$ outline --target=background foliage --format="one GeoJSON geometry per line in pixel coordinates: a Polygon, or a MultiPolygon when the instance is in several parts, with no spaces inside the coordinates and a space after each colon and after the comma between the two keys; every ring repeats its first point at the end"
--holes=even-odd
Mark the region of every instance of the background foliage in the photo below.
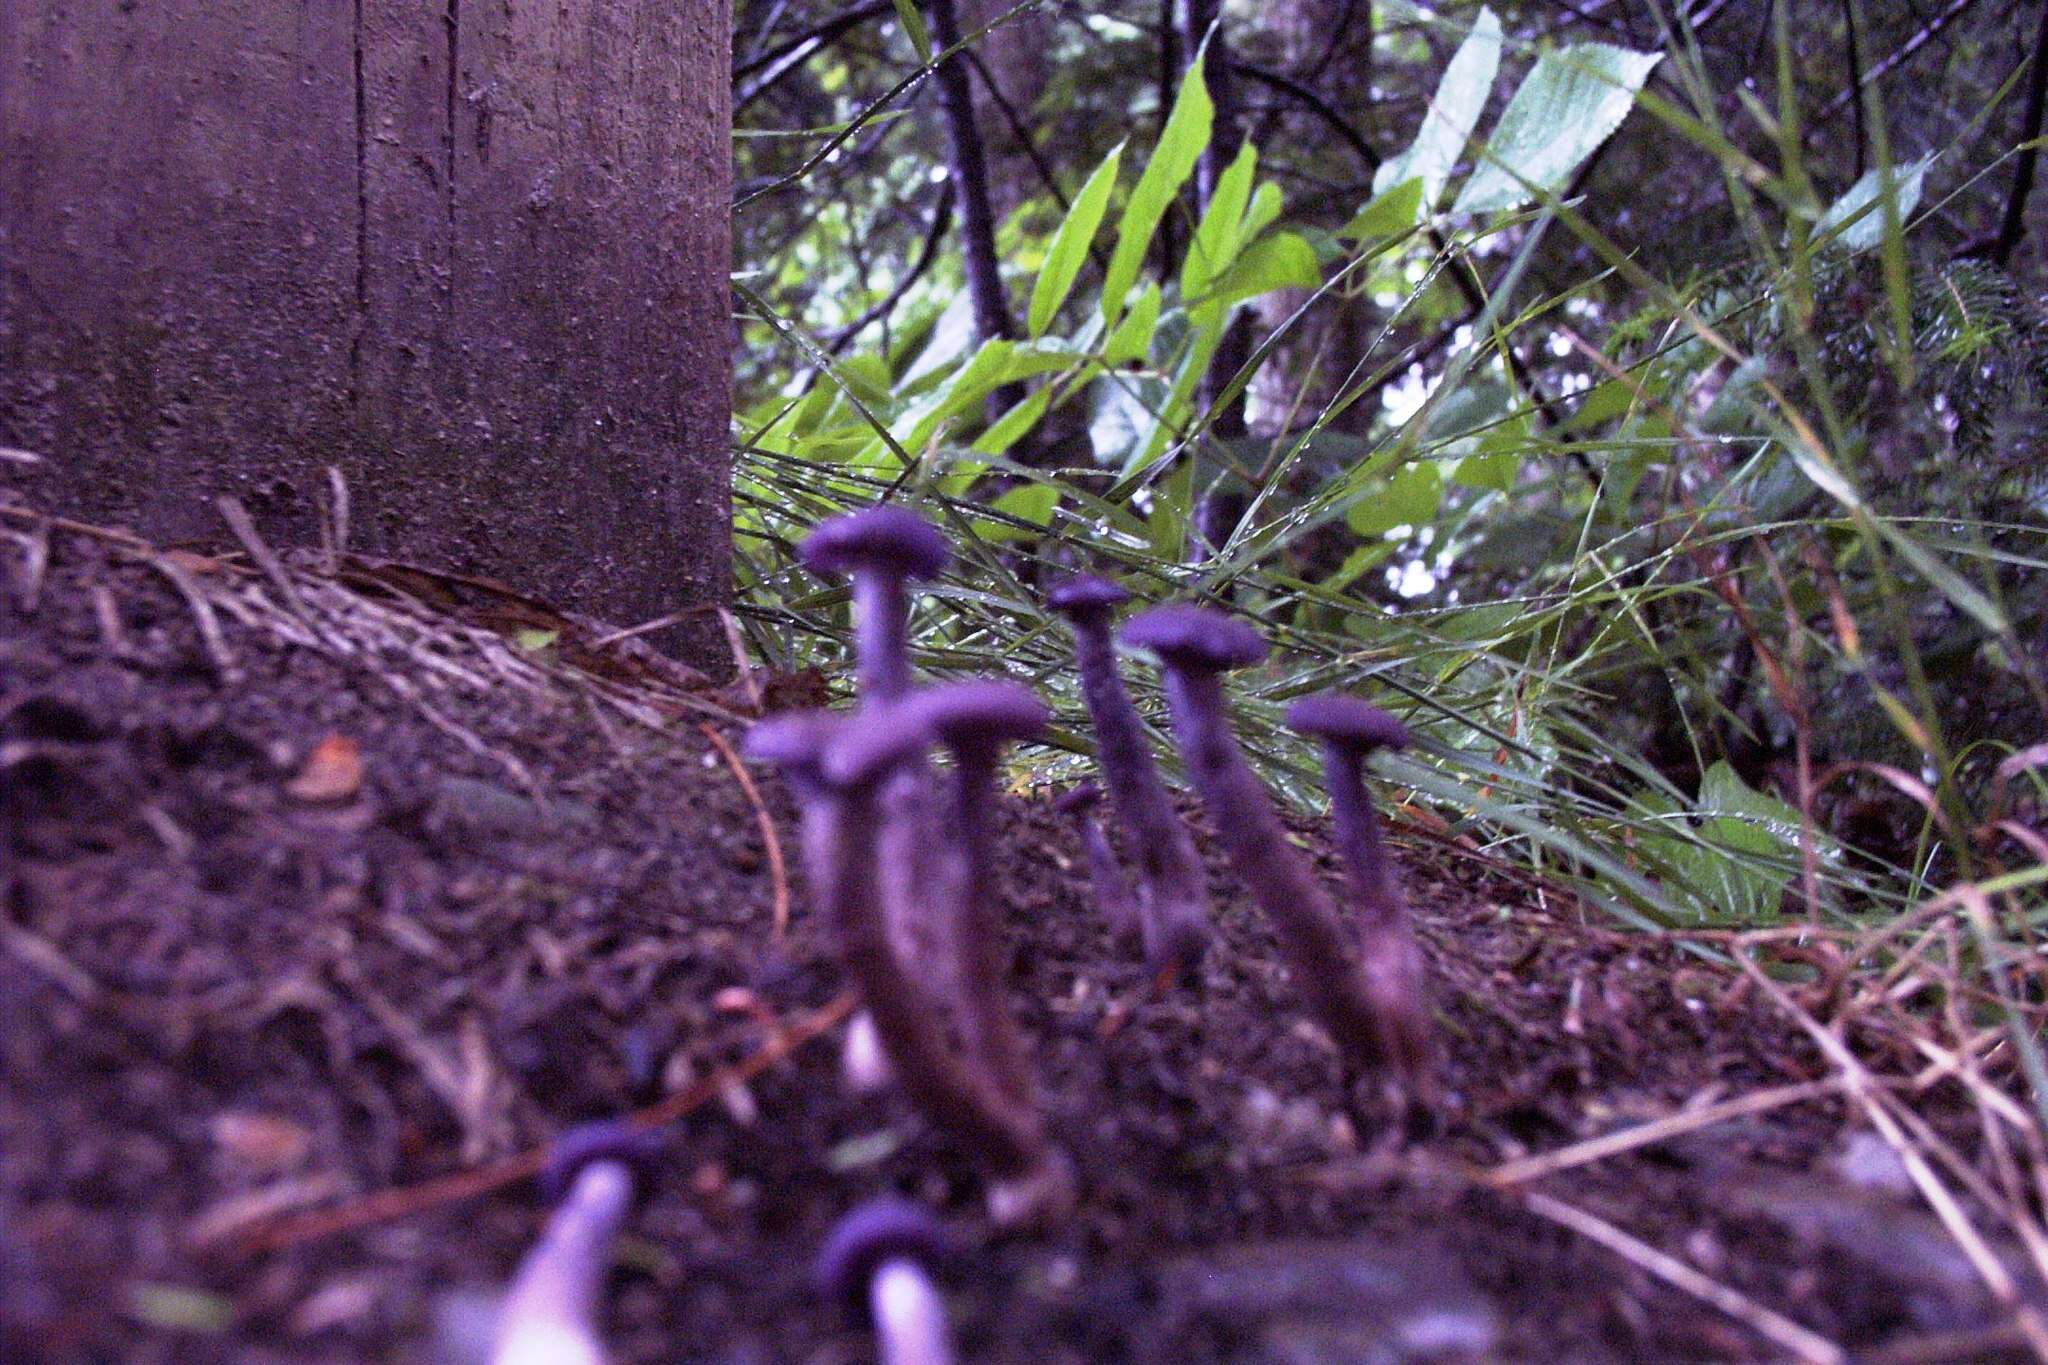
{"type": "MultiPolygon", "coordinates": [[[[756,649],[775,666],[837,665],[846,647],[846,594],[794,567],[790,547],[817,518],[885,496],[920,504],[955,532],[961,564],[918,611],[925,666],[1020,675],[1078,717],[1064,628],[1041,609],[1039,586],[1072,565],[1118,573],[1144,598],[1205,598],[1255,615],[1282,650],[1239,689],[1244,733],[1277,784],[1313,803],[1312,763],[1274,723],[1285,699],[1329,685],[1363,690],[1404,712],[1426,743],[1383,769],[1443,835],[1517,859],[1632,924],[1704,926],[1892,916],[1961,881],[1991,888],[2009,919],[1981,924],[1975,947],[1998,978],[2030,948],[2044,855],[2037,770],[2048,750],[2042,402],[2048,352],[2041,221],[2029,188],[2041,117],[2042,6],[1994,1],[1714,0],[1468,5],[1321,0],[1195,5],[741,2],[737,10],[739,489],[743,614],[756,649]],[[1004,318],[977,314],[976,204],[1004,318]],[[968,76],[965,124],[933,72],[950,58],[968,76]],[[963,125],[984,169],[962,162],[963,125]]],[[[1086,733],[1073,727],[1036,769],[1078,767],[1086,733]]]]}

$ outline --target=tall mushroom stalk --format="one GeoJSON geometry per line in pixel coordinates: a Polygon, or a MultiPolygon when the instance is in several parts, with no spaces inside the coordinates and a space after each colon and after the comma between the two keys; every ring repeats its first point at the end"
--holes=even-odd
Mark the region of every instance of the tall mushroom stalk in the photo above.
{"type": "Polygon", "coordinates": [[[1015,1103],[1032,1104],[1033,1086],[1022,1043],[1006,1004],[1007,963],[994,858],[993,804],[1000,756],[1005,745],[1041,735],[1049,718],[1047,708],[1028,688],[1010,681],[967,681],[928,690],[906,704],[916,721],[925,725],[953,755],[954,769],[950,825],[965,856],[966,875],[952,929],[963,1030],[968,1054],[1015,1103]]]}
{"type": "Polygon", "coordinates": [[[941,1014],[893,949],[882,904],[877,863],[880,789],[891,773],[922,756],[932,741],[930,729],[898,708],[846,721],[816,713],[775,718],[756,726],[746,739],[750,755],[783,767],[803,809],[806,854],[814,892],[838,942],[842,965],[861,993],[893,1072],[911,1101],[987,1163],[996,1176],[989,1193],[991,1215],[998,1223],[1021,1224],[1062,1217],[1072,1201],[1072,1170],[1046,1135],[1039,1115],[966,1066],[950,1051],[941,1014]]]}
{"type": "Polygon", "coordinates": [[[1079,827],[1089,868],[1091,888],[1097,907],[1116,938],[1134,943],[1140,942],[1141,930],[1138,908],[1129,885],[1101,826],[1092,813],[1103,794],[1099,785],[1086,781],[1060,796],[1054,803],[1056,813],[1073,817],[1079,827]]]}
{"type": "Polygon", "coordinates": [[[1361,962],[1379,1023],[1382,1050],[1413,1092],[1426,1096],[1433,1092],[1433,1031],[1425,987],[1425,969],[1406,906],[1362,777],[1364,762],[1379,748],[1402,750],[1412,741],[1406,728],[1395,717],[1359,699],[1338,693],[1323,693],[1296,701],[1285,714],[1288,726],[1319,740],[1336,844],[1347,865],[1359,913],[1356,919],[1361,962]]]}
{"type": "Polygon", "coordinates": [[[1100,577],[1082,574],[1055,586],[1048,595],[1048,605],[1071,620],[1084,700],[1097,734],[1100,762],[1114,811],[1139,868],[1138,913],[1144,952],[1153,969],[1194,965],[1210,936],[1205,873],[1188,830],[1179,818],[1156,771],[1142,721],[1121,679],[1111,632],[1114,611],[1130,596],[1121,586],[1100,577]]]}
{"type": "MultiPolygon", "coordinates": [[[[941,532],[912,512],[886,504],[822,522],[803,542],[799,555],[806,568],[822,576],[848,575],[852,583],[857,675],[863,704],[879,708],[903,699],[913,685],[908,648],[908,583],[936,577],[951,557],[941,532]]],[[[958,879],[960,871],[938,836],[922,761],[904,764],[887,785],[882,798],[881,859],[885,879],[882,891],[893,943],[906,960],[937,963],[945,959],[945,943],[930,891],[958,879]]],[[[863,1014],[851,1023],[843,1065],[849,1083],[859,1090],[877,1090],[887,1083],[887,1066],[879,1066],[873,1021],[863,1014]]],[[[942,1000],[951,995],[942,980],[938,994],[942,1000]]]]}
{"type": "Polygon", "coordinates": [[[1247,625],[1219,613],[1195,607],[1169,605],[1133,617],[1122,634],[1126,644],[1153,651],[1162,661],[1169,707],[1185,761],[1236,870],[1272,923],[1294,980],[1349,1065],[1376,1072],[1403,1068],[1403,1058],[1390,1054],[1380,1004],[1350,932],[1299,851],[1289,841],[1270,798],[1243,757],[1230,728],[1219,678],[1222,672],[1262,661],[1267,651],[1264,641],[1247,625]]]}

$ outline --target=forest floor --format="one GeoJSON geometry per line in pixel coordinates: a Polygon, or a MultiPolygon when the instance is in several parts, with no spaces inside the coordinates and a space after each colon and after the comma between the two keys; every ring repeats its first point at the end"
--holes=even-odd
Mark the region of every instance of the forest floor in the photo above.
{"type": "MultiPolygon", "coordinates": [[[[1938,1180],[1978,1228],[2005,1115],[1883,1029],[1850,1027],[1780,958],[1747,972],[1676,940],[1620,931],[1513,869],[1411,819],[1394,826],[1447,1034],[1447,1114],[1419,1141],[1352,1127],[1329,1046],[1305,1021],[1263,924],[1205,837],[1221,934],[1197,982],[1156,997],[1092,912],[1081,850],[1044,791],[1011,796],[1003,820],[1015,1008],[1034,1045],[1052,1128],[1080,1168],[1080,1210],[1053,1234],[992,1236],[971,1164],[895,1099],[851,1096],[839,1081],[842,984],[802,888],[787,797],[764,774],[757,795],[729,751],[756,702],[529,600],[466,580],[344,557],[161,551],[119,533],[55,524],[0,494],[0,1347],[6,1360],[475,1360],[495,1294],[542,1222],[530,1155],[573,1122],[656,1106],[664,1126],[661,1171],[621,1247],[607,1317],[617,1361],[854,1361],[871,1349],[813,1293],[811,1258],[837,1216],[882,1189],[931,1200],[963,1236],[949,1300],[969,1360],[1545,1361],[2026,1359],[2021,1327],[2042,1295],[2017,1248],[1994,1230],[1966,1248],[1915,1193],[1927,1184],[1899,1150],[1948,1154],[1938,1180]],[[1910,1144],[1881,1137],[1827,1042],[1840,1037],[1914,1125],[1910,1144]]],[[[767,680],[769,705],[822,700],[816,677],[767,680]]]]}

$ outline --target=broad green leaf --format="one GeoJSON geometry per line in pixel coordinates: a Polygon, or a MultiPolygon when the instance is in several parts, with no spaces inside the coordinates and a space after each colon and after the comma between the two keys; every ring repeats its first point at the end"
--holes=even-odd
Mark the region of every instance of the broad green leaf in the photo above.
{"type": "Polygon", "coordinates": [[[1103,160],[1082,187],[1053,238],[1035,284],[1029,306],[1028,334],[1035,338],[1044,332],[1070,293],[1105,214],[1121,160],[1123,144],[1119,143],[1103,160]]]}
{"type": "Polygon", "coordinates": [[[1181,186],[1187,179],[1210,140],[1215,110],[1204,81],[1204,56],[1198,55],[1185,75],[1160,140],[1126,204],[1119,223],[1117,242],[1107,270],[1101,304],[1104,321],[1112,327],[1122,314],[1127,293],[1136,280],[1154,232],[1181,186]]]}
{"type": "Polygon", "coordinates": [[[1442,483],[1440,472],[1433,461],[1419,461],[1405,466],[1393,473],[1383,494],[1363,500],[1353,505],[1346,514],[1347,525],[1356,533],[1369,539],[1380,537],[1400,526],[1419,527],[1428,524],[1434,517],[1441,501],[1442,483]]]}
{"type": "Polygon", "coordinates": [[[1257,149],[1247,140],[1234,161],[1218,179],[1215,190],[1198,224],[1183,261],[1181,288],[1183,299],[1192,300],[1204,293],[1212,280],[1224,272],[1236,254],[1241,239],[1240,234],[1256,171],[1257,149]]]}
{"type": "Polygon", "coordinates": [[[894,7],[920,63],[928,64],[932,61],[933,51],[926,23],[914,0],[894,0],[894,7]]]}
{"type": "Polygon", "coordinates": [[[1374,176],[1373,193],[1379,196],[1409,180],[1418,179],[1422,185],[1418,207],[1434,206],[1450,173],[1469,140],[1487,100],[1499,64],[1502,41],[1500,19],[1488,8],[1482,8],[1476,24],[1448,65],[1413,143],[1405,152],[1381,164],[1374,176]]]}
{"type": "Polygon", "coordinates": [[[994,455],[1001,454],[1036,426],[1049,408],[1055,392],[1055,384],[1049,383],[1041,386],[1015,405],[977,438],[972,447],[976,452],[994,455]]]}
{"type": "Polygon", "coordinates": [[[1601,44],[1578,44],[1542,55],[1509,102],[1484,148],[1484,158],[1457,199],[1453,212],[1472,214],[1511,210],[1534,196],[1534,189],[1552,192],[1563,189],[1573,171],[1618,128],[1633,106],[1634,97],[1663,56],[1601,44]]]}
{"type": "Polygon", "coordinates": [[[1277,184],[1267,181],[1259,184],[1246,211],[1237,235],[1239,245],[1253,240],[1278,218],[1285,206],[1285,197],[1277,184]]]}
{"type": "Polygon", "coordinates": [[[1147,355],[1159,319],[1162,303],[1162,290],[1156,282],[1148,284],[1104,345],[1103,364],[1113,369],[1141,359],[1147,355]]]}
{"type": "Polygon", "coordinates": [[[1418,218],[1425,184],[1419,177],[1410,177],[1378,194],[1339,231],[1338,236],[1362,241],[1395,236],[1414,228],[1418,218]]]}
{"type": "MultiPolygon", "coordinates": [[[[1041,528],[1048,526],[1061,495],[1057,485],[1049,483],[1031,483],[1009,490],[989,504],[991,509],[1041,528]]],[[[977,517],[974,522],[975,531],[984,541],[1001,542],[1025,538],[1029,532],[1006,523],[977,517]]]]}
{"type": "MultiPolygon", "coordinates": [[[[1865,174],[1826,211],[1815,229],[1815,238],[1829,238],[1852,251],[1864,251],[1879,245],[1883,236],[1884,215],[1879,201],[1883,178],[1880,169],[1873,169],[1865,174]]],[[[1936,158],[1931,154],[1908,165],[1894,168],[1892,175],[1898,218],[1903,219],[1916,208],[1922,196],[1926,174],[1936,158]]]]}
{"type": "Polygon", "coordinates": [[[1243,251],[1219,281],[1206,303],[1225,308],[1241,300],[1285,288],[1317,288],[1323,280],[1314,250],[1303,237],[1291,232],[1279,232],[1261,238],[1243,251]]]}

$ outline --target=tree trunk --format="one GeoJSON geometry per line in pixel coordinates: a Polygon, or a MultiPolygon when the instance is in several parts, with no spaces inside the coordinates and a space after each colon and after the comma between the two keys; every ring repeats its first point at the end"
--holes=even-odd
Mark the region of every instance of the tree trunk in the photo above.
{"type": "MultiPolygon", "coordinates": [[[[48,458],[29,486],[40,503],[172,541],[216,535],[215,497],[234,494],[280,542],[311,539],[326,465],[348,479],[356,548],[494,576],[624,623],[724,601],[729,588],[729,106],[727,6],[708,0],[279,4],[258,0],[152,0],[140,5],[7,4],[0,14],[0,439],[48,458]]],[[[704,661],[724,656],[716,617],[706,610],[669,640],[704,661]]]]}

